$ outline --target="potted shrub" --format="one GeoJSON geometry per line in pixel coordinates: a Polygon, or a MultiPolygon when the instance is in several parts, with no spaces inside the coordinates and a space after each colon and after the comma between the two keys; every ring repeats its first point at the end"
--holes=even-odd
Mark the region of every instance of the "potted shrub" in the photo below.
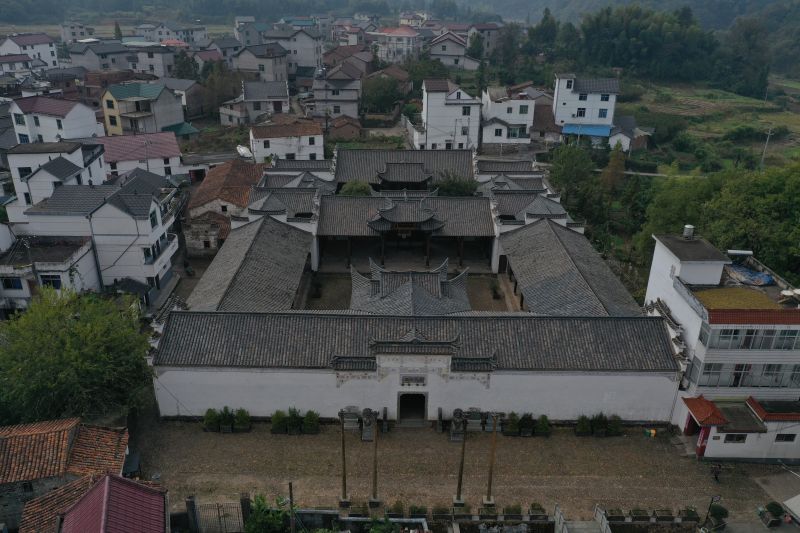
{"type": "Polygon", "coordinates": [[[630,511],[631,520],[635,522],[650,521],[650,516],[651,516],[649,512],[645,510],[637,508],[635,508],[630,511]]]}
{"type": "Polygon", "coordinates": [[[471,509],[470,505],[465,503],[463,506],[455,507],[452,508],[452,514],[453,520],[469,520],[472,518],[471,509]]]}
{"type": "Polygon", "coordinates": [[[693,507],[687,507],[679,511],[678,515],[682,522],[699,522],[700,518],[697,510],[693,507]]]}
{"type": "Polygon", "coordinates": [[[729,513],[727,509],[721,505],[717,504],[712,504],[709,509],[709,514],[712,527],[714,531],[720,530],[724,530],[726,526],[726,521],[724,520],[728,517],[729,513]]]}
{"type": "Polygon", "coordinates": [[[548,418],[546,415],[542,415],[536,420],[535,429],[535,435],[542,436],[546,437],[550,435],[551,431],[550,423],[548,418]]]}
{"type": "Polygon", "coordinates": [[[519,436],[520,431],[519,422],[519,416],[515,412],[511,412],[504,421],[503,425],[502,430],[503,435],[512,436],[519,436]]]}
{"type": "Polygon", "coordinates": [[[452,515],[451,511],[447,507],[439,506],[434,506],[432,510],[432,520],[437,521],[448,521],[452,520],[452,515]]]}
{"type": "Polygon", "coordinates": [[[520,503],[516,503],[509,506],[504,507],[503,510],[504,520],[522,520],[522,509],[520,503]]]}
{"type": "Polygon", "coordinates": [[[234,421],[233,425],[236,432],[245,432],[250,431],[251,427],[251,418],[249,412],[242,408],[240,408],[235,411],[234,417],[234,421]]]}
{"type": "Polygon", "coordinates": [[[290,408],[288,412],[287,425],[288,433],[291,435],[298,435],[302,433],[303,419],[299,412],[296,408],[290,408]]]}
{"type": "Polygon", "coordinates": [[[534,423],[533,416],[529,413],[524,413],[520,419],[519,423],[520,431],[520,435],[524,437],[529,437],[533,436],[534,427],[534,423]]]}
{"type": "Polygon", "coordinates": [[[674,512],[670,509],[657,509],[653,512],[657,522],[674,522],[674,512]]]}
{"type": "Polygon", "coordinates": [[[225,406],[220,414],[220,429],[222,433],[232,433],[233,429],[234,418],[234,414],[227,405],[225,406]]]}
{"type": "Polygon", "coordinates": [[[548,517],[543,506],[538,503],[530,503],[529,510],[529,520],[546,520],[548,517]]]}
{"type": "Polygon", "coordinates": [[[603,413],[598,413],[591,418],[591,424],[592,434],[597,437],[604,437],[607,435],[608,419],[603,413]]]}
{"type": "Polygon", "coordinates": [[[588,436],[592,434],[592,428],[591,423],[588,417],[584,415],[578,417],[575,429],[575,434],[578,436],[588,436]]]}
{"type": "Polygon", "coordinates": [[[610,522],[625,522],[625,514],[621,509],[615,508],[613,509],[609,509],[605,511],[606,519],[610,522]]]}
{"type": "Polygon", "coordinates": [[[318,413],[312,410],[308,410],[303,418],[302,428],[302,432],[306,434],[318,434],[320,430],[320,418],[318,413]]]}
{"type": "Polygon", "coordinates": [[[398,500],[393,503],[387,510],[386,515],[387,518],[403,518],[404,514],[404,506],[402,502],[398,500]]]}
{"type": "Polygon", "coordinates": [[[616,415],[611,415],[608,419],[607,423],[606,436],[620,436],[623,434],[622,421],[620,417],[616,415]]]}
{"type": "Polygon", "coordinates": [[[210,407],[205,413],[203,421],[203,425],[204,431],[214,432],[218,432],[220,429],[220,416],[218,411],[210,407]]]}
{"type": "Polygon", "coordinates": [[[423,506],[411,505],[409,507],[409,518],[427,518],[427,507],[423,506]]]}
{"type": "Polygon", "coordinates": [[[783,520],[785,513],[784,509],[781,504],[775,501],[770,501],[765,507],[763,511],[759,513],[762,521],[766,527],[771,528],[780,526],[783,520]]]}
{"type": "Polygon", "coordinates": [[[489,520],[496,521],[498,514],[497,508],[493,506],[483,507],[479,508],[479,520],[489,520]]]}
{"type": "Polygon", "coordinates": [[[276,410],[271,419],[271,433],[276,434],[283,434],[287,433],[288,427],[288,419],[286,413],[281,410],[276,410]]]}

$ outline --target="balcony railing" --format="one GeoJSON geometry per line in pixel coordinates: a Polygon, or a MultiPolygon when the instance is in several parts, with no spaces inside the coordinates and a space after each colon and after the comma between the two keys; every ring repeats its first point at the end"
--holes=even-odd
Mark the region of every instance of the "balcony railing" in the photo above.
{"type": "Polygon", "coordinates": [[[166,253],[169,251],[174,252],[177,248],[177,235],[168,232],[166,239],[159,239],[158,241],[157,253],[145,258],[144,264],[149,265],[153,264],[166,253]]]}

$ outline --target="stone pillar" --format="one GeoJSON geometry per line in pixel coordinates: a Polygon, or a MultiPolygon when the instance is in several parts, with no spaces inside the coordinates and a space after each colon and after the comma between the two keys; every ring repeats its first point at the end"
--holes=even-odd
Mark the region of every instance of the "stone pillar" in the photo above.
{"type": "Polygon", "coordinates": [[[491,272],[497,274],[499,271],[499,261],[500,253],[499,238],[495,237],[492,241],[492,247],[490,265],[491,263],[491,272]]]}
{"type": "Polygon", "coordinates": [[[320,256],[320,250],[319,239],[315,234],[312,241],[311,254],[311,267],[312,271],[316,272],[319,270],[320,256]]]}

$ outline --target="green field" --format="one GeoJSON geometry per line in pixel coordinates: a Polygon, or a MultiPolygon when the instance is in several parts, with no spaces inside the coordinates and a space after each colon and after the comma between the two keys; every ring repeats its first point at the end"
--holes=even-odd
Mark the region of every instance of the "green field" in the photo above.
{"type": "MultiPolygon", "coordinates": [[[[44,32],[56,39],[60,39],[60,26],[56,24],[28,25],[17,25],[5,23],[0,20],[0,35],[6,35],[11,33],[44,32]]],[[[104,37],[108,38],[113,37],[114,31],[114,20],[105,20],[98,23],[89,25],[95,29],[94,37],[100,38],[104,37]]],[[[232,25],[206,24],[206,26],[209,36],[218,36],[226,34],[232,34],[233,30],[232,25]]],[[[126,22],[126,18],[120,17],[120,26],[124,36],[134,35],[134,28],[139,23],[132,23],[126,22]]],[[[157,17],[152,20],[160,20],[157,17]]]]}

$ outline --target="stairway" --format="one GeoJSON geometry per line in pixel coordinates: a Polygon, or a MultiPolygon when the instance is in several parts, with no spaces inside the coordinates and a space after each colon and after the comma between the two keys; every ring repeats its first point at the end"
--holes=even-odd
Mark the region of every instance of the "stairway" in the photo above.
{"type": "Polygon", "coordinates": [[[566,521],[567,531],[570,533],[602,533],[601,527],[599,523],[595,521],[577,522],[579,521],[566,521]]]}

